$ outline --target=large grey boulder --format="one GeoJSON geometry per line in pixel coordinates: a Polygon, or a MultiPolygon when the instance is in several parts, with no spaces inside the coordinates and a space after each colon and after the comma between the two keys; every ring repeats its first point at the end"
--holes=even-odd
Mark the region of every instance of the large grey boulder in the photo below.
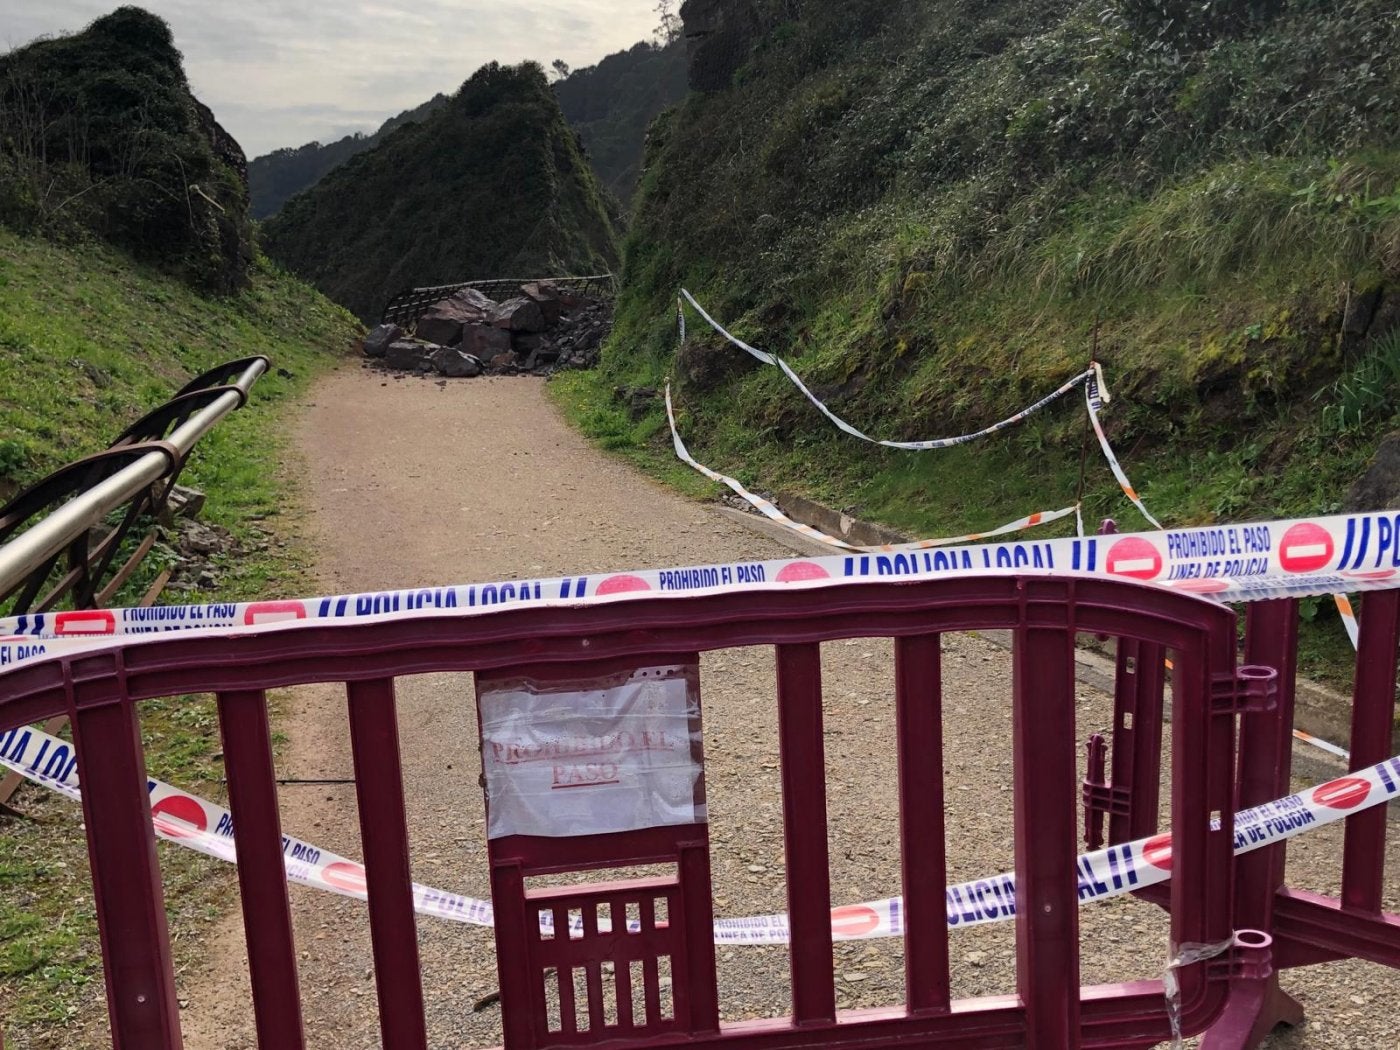
{"type": "Polygon", "coordinates": [[[383,357],[389,345],[402,337],[403,331],[397,324],[381,324],[372,329],[365,337],[363,341],[363,350],[366,355],[372,357],[383,357]]]}
{"type": "Polygon", "coordinates": [[[1400,509],[1400,432],[1392,432],[1383,438],[1364,474],[1354,482],[1342,504],[1342,509],[1347,512],[1358,512],[1400,509]]]}
{"type": "Polygon", "coordinates": [[[460,349],[478,358],[483,362],[492,360],[498,354],[512,350],[511,332],[490,325],[482,324],[474,324],[463,327],[460,349]]]}
{"type": "Polygon", "coordinates": [[[464,288],[453,294],[448,301],[476,310],[484,314],[489,312],[498,304],[476,288],[464,288]]]}
{"type": "Polygon", "coordinates": [[[536,303],[540,306],[547,329],[558,324],[563,308],[557,289],[539,282],[531,282],[521,286],[521,291],[526,298],[536,303]]]}
{"type": "Polygon", "coordinates": [[[454,378],[473,377],[480,375],[483,369],[482,362],[475,356],[455,348],[443,347],[432,355],[432,362],[437,371],[445,376],[454,378]]]}
{"type": "Polygon", "coordinates": [[[428,370],[432,368],[432,355],[441,348],[437,345],[411,340],[397,340],[387,348],[383,361],[384,365],[389,368],[408,371],[419,370],[428,370]]]}
{"type": "Polygon", "coordinates": [[[514,332],[542,332],[548,327],[543,310],[538,302],[522,296],[508,300],[498,305],[490,316],[491,323],[498,328],[514,332]]]}
{"type": "Polygon", "coordinates": [[[478,323],[486,319],[487,313],[476,306],[454,299],[449,299],[433,305],[417,321],[415,332],[418,338],[443,345],[455,345],[461,341],[463,327],[468,324],[478,323]]]}

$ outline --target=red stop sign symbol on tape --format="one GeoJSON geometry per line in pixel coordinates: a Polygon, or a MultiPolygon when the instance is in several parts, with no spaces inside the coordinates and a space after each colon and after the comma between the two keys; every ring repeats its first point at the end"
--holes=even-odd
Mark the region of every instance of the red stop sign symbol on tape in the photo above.
{"type": "Polygon", "coordinates": [[[307,613],[303,603],[299,601],[269,601],[250,604],[245,611],[244,618],[245,625],[257,625],[306,618],[307,613]]]}
{"type": "Polygon", "coordinates": [[[327,865],[322,874],[326,882],[339,889],[356,894],[367,894],[367,888],[365,872],[362,865],[344,861],[338,861],[327,865]]]}
{"type": "Polygon", "coordinates": [[[1105,565],[1110,573],[1144,580],[1155,579],[1161,572],[1163,563],[1161,554],[1152,543],[1139,537],[1129,537],[1118,541],[1109,550],[1105,565]]]}
{"type": "Polygon", "coordinates": [[[1143,847],[1143,855],[1147,863],[1162,870],[1168,871],[1172,870],[1172,840],[1170,834],[1162,834],[1148,840],[1143,847]]]}
{"type": "Polygon", "coordinates": [[[779,572],[776,577],[777,582],[795,582],[818,579],[827,579],[831,576],[824,568],[812,562],[798,561],[785,565],[779,572]]]}
{"type": "Polygon", "coordinates": [[[1291,527],[1284,533],[1279,546],[1280,564],[1285,571],[1296,573],[1312,572],[1323,568],[1331,561],[1334,551],[1334,540],[1328,531],[1313,523],[1301,523],[1291,527]]]}
{"type": "Polygon", "coordinates": [[[54,633],[62,636],[77,635],[109,635],[115,633],[116,621],[114,613],[108,610],[78,610],[54,614],[54,633]]]}
{"type": "Polygon", "coordinates": [[[159,830],[171,838],[191,838],[207,830],[207,815],[202,804],[188,795],[175,794],[164,797],[152,804],[153,821],[159,830]]]}
{"type": "Polygon", "coordinates": [[[848,938],[858,938],[873,932],[880,924],[880,916],[875,910],[863,905],[850,905],[832,909],[831,914],[833,936],[848,938]]]}
{"type": "Polygon", "coordinates": [[[1331,781],[1314,789],[1312,793],[1312,800],[1318,804],[1334,809],[1352,809],[1364,802],[1370,794],[1371,786],[1365,779],[1348,777],[1331,781]]]}
{"type": "Polygon", "coordinates": [[[631,592],[648,591],[652,589],[647,581],[635,575],[618,575],[607,578],[599,584],[595,593],[600,596],[605,595],[631,592]]]}

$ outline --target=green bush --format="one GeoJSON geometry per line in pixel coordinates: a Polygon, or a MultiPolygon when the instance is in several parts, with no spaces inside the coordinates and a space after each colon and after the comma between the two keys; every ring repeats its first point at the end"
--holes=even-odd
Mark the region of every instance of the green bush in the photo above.
{"type": "Polygon", "coordinates": [[[138,8],[124,7],[92,23],[83,33],[41,41],[0,56],[0,220],[17,229],[44,231],[61,236],[87,231],[179,275],[201,289],[226,293],[246,285],[253,254],[242,152],[190,92],[169,27],[162,20],[138,8]]]}

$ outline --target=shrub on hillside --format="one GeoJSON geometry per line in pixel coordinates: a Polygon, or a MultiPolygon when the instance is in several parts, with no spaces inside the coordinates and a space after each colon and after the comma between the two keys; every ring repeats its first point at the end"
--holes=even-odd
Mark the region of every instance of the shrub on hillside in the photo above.
{"type": "Polygon", "coordinates": [[[240,148],[190,92],[170,29],[164,21],[136,7],[122,7],[75,35],[43,40],[0,56],[0,222],[57,234],[93,233],[210,291],[227,292],[246,285],[252,254],[244,158],[240,148]]]}

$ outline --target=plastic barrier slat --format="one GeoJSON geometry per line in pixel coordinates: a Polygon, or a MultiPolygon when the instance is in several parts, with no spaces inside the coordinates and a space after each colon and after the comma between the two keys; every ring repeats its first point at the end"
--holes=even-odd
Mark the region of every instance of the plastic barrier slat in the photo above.
{"type": "MultiPolygon", "coordinates": [[[[1243,809],[1267,803],[1290,792],[1291,737],[1296,685],[1297,601],[1288,599],[1254,603],[1246,611],[1245,664],[1275,667],[1279,676],[1276,708],[1267,712],[1247,712],[1240,717],[1236,809],[1243,809]]],[[[1225,1011],[1207,1033],[1202,1045],[1209,1050],[1254,1045],[1280,1023],[1297,1024],[1304,1019],[1301,1005],[1281,989],[1277,967],[1268,977],[1252,982],[1239,982],[1233,989],[1225,1011]]],[[[1275,893],[1282,884],[1287,844],[1281,843],[1236,857],[1235,880],[1235,925],[1260,930],[1273,930],[1275,893]]]]}
{"type": "MultiPolygon", "coordinates": [[[[540,938],[540,928],[536,911],[526,905],[523,867],[518,861],[506,862],[492,860],[491,895],[496,925],[500,928],[522,931],[523,935],[498,939],[496,950],[504,1045],[508,1047],[526,1047],[534,1045],[536,1032],[544,1033],[543,1019],[546,1013],[544,976],[531,973],[530,957],[540,938]]],[[[554,928],[560,928],[557,913],[554,928]]]]}
{"type": "Polygon", "coordinates": [[[1079,1029],[1078,911],[1075,882],[1064,875],[1075,867],[1077,825],[1073,794],[1044,791],[1043,784],[1075,782],[1073,658],[1072,635],[1056,628],[1022,628],[1015,633],[1013,652],[1013,724],[1017,906],[1017,961],[1018,991],[1027,1008],[1026,1041],[1027,1050],[1051,1050],[1073,1045],[1079,1029]]]}
{"type": "Polygon", "coordinates": [[[1308,965],[1347,958],[1357,958],[1393,968],[1400,968],[1400,916],[1383,913],[1377,918],[1348,914],[1337,899],[1289,887],[1278,894],[1275,901],[1275,927],[1283,944],[1281,966],[1308,965]]]}
{"type": "MultiPolygon", "coordinates": [[[[78,698],[72,670],[66,669],[77,758],[95,901],[102,946],[109,1015],[115,1047],[125,1050],[181,1050],[182,1045],[167,924],[138,723],[134,706],[117,693],[78,698]]],[[[101,662],[116,676],[119,672],[110,656],[101,662]]]]}
{"type": "Polygon", "coordinates": [[[685,928],[688,932],[685,956],[678,961],[680,975],[686,977],[683,988],[676,978],[676,1013],[678,1017],[690,1017],[696,1030],[718,1031],[719,1005],[714,942],[711,936],[691,935],[692,931],[704,931],[713,924],[713,911],[709,893],[696,893],[692,887],[710,887],[710,873],[707,840],[692,843],[683,844],[680,851],[679,868],[682,889],[679,904],[684,913],[685,928]]]}
{"type": "Polygon", "coordinates": [[[260,690],[216,694],[235,843],[238,855],[238,871],[259,1047],[304,1048],[296,957],[285,868],[266,697],[260,690]]]}
{"type": "Polygon", "coordinates": [[[944,887],[947,882],[944,799],[941,672],[941,635],[931,634],[895,640],[896,710],[899,764],[900,832],[905,933],[906,1001],[911,1012],[948,1010],[950,1000],[948,933],[944,887]]]}
{"type": "Polygon", "coordinates": [[[1162,744],[1165,673],[1165,651],[1162,646],[1148,642],[1124,639],[1118,644],[1112,764],[1113,780],[1126,783],[1134,804],[1125,812],[1112,812],[1109,817],[1110,841],[1131,841],[1151,834],[1157,829],[1160,803],[1159,757],[1162,744]]]}
{"type": "MultiPolygon", "coordinates": [[[[1278,697],[1273,711],[1245,712],[1239,720],[1240,749],[1236,809],[1259,805],[1290,791],[1291,769],[1291,727],[1295,706],[1297,630],[1297,602],[1289,599],[1260,603],[1247,609],[1245,663],[1272,666],[1278,670],[1278,697]]],[[[1258,911],[1258,902],[1266,902],[1281,883],[1287,845],[1281,844],[1248,854],[1237,862],[1236,895],[1240,914],[1254,914],[1258,928],[1267,928],[1268,910],[1258,911]]]]}
{"type": "Polygon", "coordinates": [[[394,684],[390,678],[348,684],[348,715],[368,897],[368,906],[383,1043],[386,1050],[423,1050],[427,1043],[423,992],[413,900],[394,684]]]}
{"type": "MultiPolygon", "coordinates": [[[[1279,673],[1277,705],[1272,712],[1246,712],[1239,721],[1240,748],[1236,810],[1256,806],[1290,793],[1291,772],[1291,734],[1296,692],[1297,601],[1288,599],[1253,604],[1247,611],[1245,663],[1275,667],[1279,673]]],[[[1282,884],[1287,845],[1282,843],[1241,856],[1236,863],[1236,922],[1257,929],[1271,928],[1273,894],[1282,884]]]]}
{"type": "Polygon", "coordinates": [[[777,681],[789,916],[792,931],[790,949],[793,1018],[796,1024],[835,1020],[835,1007],[826,791],[824,762],[820,651],[816,643],[777,647],[777,681]]]}
{"type": "MultiPolygon", "coordinates": [[[[1352,771],[1385,760],[1390,754],[1391,737],[1394,727],[1397,660],[1397,641],[1400,636],[1400,591],[1389,591],[1366,596],[1361,617],[1353,701],[1353,717],[1350,749],[1352,771]]],[[[1386,811],[1382,806],[1347,819],[1343,855],[1343,882],[1342,901],[1345,907],[1373,914],[1380,914],[1384,874],[1386,811]]]]}
{"type": "MultiPolygon", "coordinates": [[[[1227,888],[1203,901],[1192,887],[1200,885],[1206,871],[1223,871],[1232,868],[1236,739],[1236,712],[1233,704],[1217,707],[1213,675],[1219,675],[1199,649],[1174,652],[1172,734],[1172,810],[1174,814],[1171,869],[1172,938],[1174,944],[1215,944],[1230,938],[1235,927],[1232,920],[1233,902],[1227,888]],[[1183,829],[1174,816],[1183,813],[1208,813],[1211,822],[1188,821],[1183,829]]],[[[1194,996],[1204,996],[1204,966],[1189,968],[1181,974],[1183,1012],[1189,1010],[1194,996]]],[[[1235,638],[1215,637],[1212,644],[1223,645],[1233,655],[1235,638]]],[[[1215,669],[1231,664],[1222,654],[1216,653],[1215,669]]],[[[1239,683],[1233,671],[1222,680],[1233,686],[1239,683]]]]}

